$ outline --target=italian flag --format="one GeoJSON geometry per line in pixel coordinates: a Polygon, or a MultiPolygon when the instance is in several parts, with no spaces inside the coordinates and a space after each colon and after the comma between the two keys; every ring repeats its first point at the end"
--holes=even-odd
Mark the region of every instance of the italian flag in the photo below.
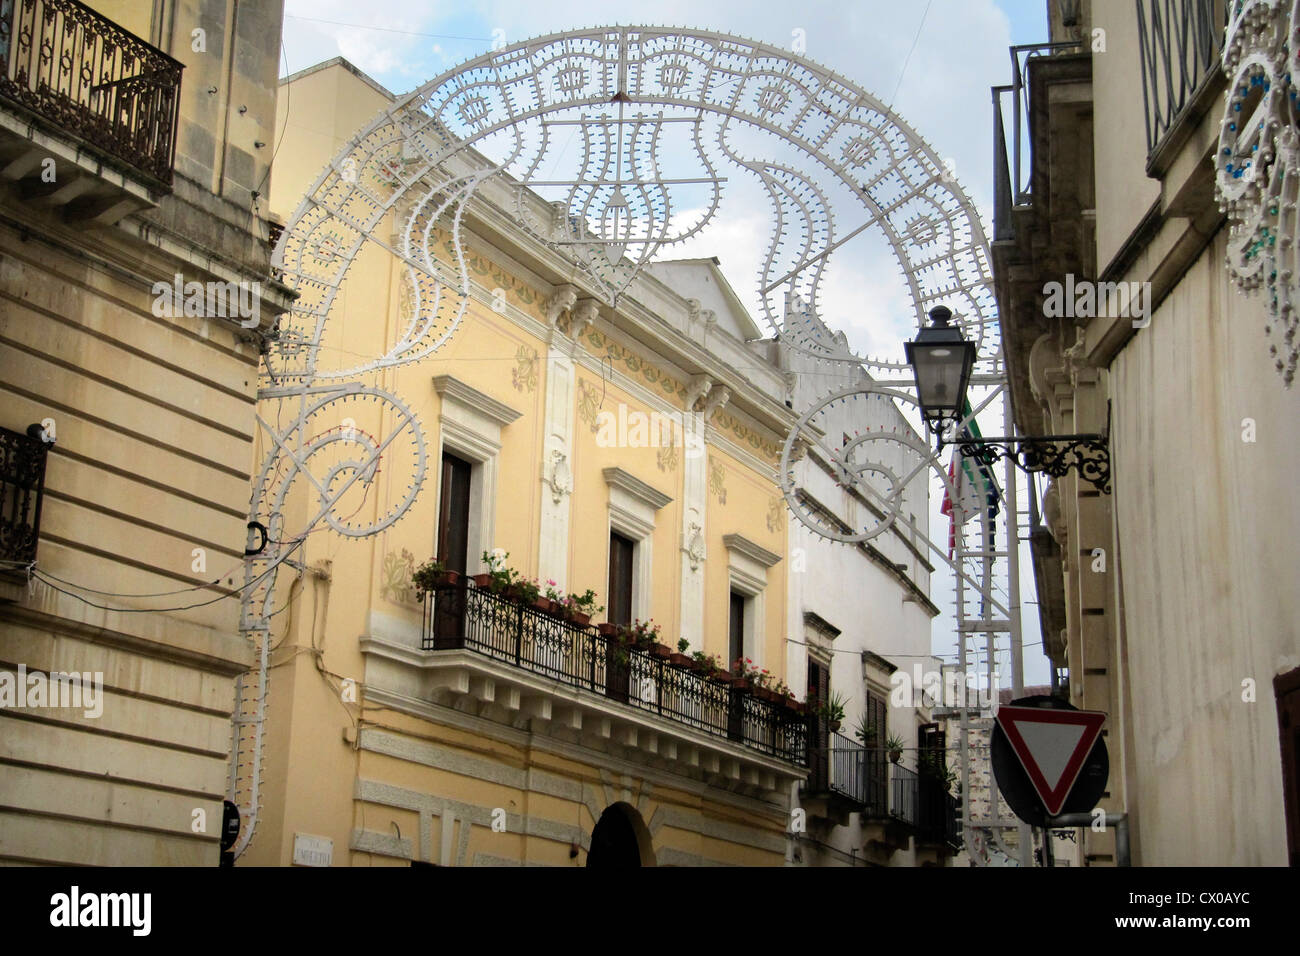
{"type": "MultiPolygon", "coordinates": [[[[1000,490],[989,468],[976,460],[963,454],[959,446],[953,446],[948,473],[950,481],[955,490],[959,509],[954,507],[949,489],[945,486],[945,494],[940,513],[949,516],[950,524],[948,555],[950,560],[955,549],[957,530],[956,510],[960,510],[963,518],[963,524],[974,516],[987,514],[991,520],[1000,511],[1000,490]]],[[[975,419],[971,418],[970,422],[962,431],[962,438],[982,438],[975,419]]],[[[963,407],[963,419],[971,415],[971,407],[968,400],[963,407]]]]}

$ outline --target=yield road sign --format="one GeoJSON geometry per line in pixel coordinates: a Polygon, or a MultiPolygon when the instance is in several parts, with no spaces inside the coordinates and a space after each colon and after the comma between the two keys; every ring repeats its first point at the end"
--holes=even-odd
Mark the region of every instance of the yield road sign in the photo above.
{"type": "MultiPolygon", "coordinates": [[[[1057,816],[1065,805],[1077,780],[1098,739],[1106,715],[1102,713],[1040,705],[1036,706],[1001,706],[995,720],[1049,817],[1057,816]]],[[[999,787],[1010,790],[999,778],[999,787]]]]}

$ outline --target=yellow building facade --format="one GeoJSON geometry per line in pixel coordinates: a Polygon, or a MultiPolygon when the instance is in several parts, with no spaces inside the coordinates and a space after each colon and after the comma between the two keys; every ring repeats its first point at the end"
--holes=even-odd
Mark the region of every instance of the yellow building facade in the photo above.
{"type": "MultiPolygon", "coordinates": [[[[376,382],[408,404],[422,424],[429,477],[402,520],[369,538],[310,533],[280,575],[270,627],[273,650],[257,825],[241,863],[386,865],[783,864],[793,795],[804,775],[805,717],[792,707],[735,693],[687,668],[634,650],[624,655],[593,626],[612,615],[615,590],[629,621],[654,619],[662,645],[715,655],[726,667],[736,649],[780,679],[786,670],[787,522],[777,474],[782,444],[793,422],[785,376],[746,344],[760,337],[713,260],[693,260],[644,271],[612,309],[550,250],[507,227],[490,189],[470,203],[461,225],[472,298],[463,321],[435,352],[416,362],[375,373],[376,382]],[[439,533],[457,513],[468,575],[486,573],[485,552],[562,593],[592,591],[611,609],[583,628],[474,587],[445,590],[421,603],[410,576],[439,550],[439,533]],[[684,297],[671,278],[687,268],[704,297],[684,297]]],[[[282,83],[272,209],[285,220],[345,142],[394,98],[342,59],[297,73],[282,83]]],[[[397,258],[372,248],[357,257],[336,300],[322,353],[350,364],[382,353],[410,308],[411,287],[397,258]]],[[[382,458],[368,492],[354,500],[362,519],[382,515],[406,494],[412,477],[398,454],[382,458]]],[[[385,435],[391,409],[360,403],[323,427],[385,435]]],[[[311,495],[290,496],[283,527],[290,536],[316,505],[311,495]]],[[[265,399],[259,414],[274,421],[277,400],[265,399]]],[[[434,242],[454,261],[445,233],[434,242]]],[[[256,757],[240,753],[241,775],[256,757]]]]}

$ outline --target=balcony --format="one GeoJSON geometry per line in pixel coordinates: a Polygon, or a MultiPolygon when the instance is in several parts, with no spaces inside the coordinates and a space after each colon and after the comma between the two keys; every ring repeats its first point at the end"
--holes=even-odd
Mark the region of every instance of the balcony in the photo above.
{"type": "Polygon", "coordinates": [[[16,574],[21,567],[32,564],[36,560],[48,444],[42,439],[0,428],[0,573],[16,574]]]}
{"type": "Polygon", "coordinates": [[[0,0],[0,177],[18,183],[19,197],[65,208],[71,220],[97,219],[154,204],[154,194],[170,191],[180,100],[181,64],[76,0],[0,0]]]}
{"type": "Polygon", "coordinates": [[[914,837],[918,852],[935,862],[961,845],[956,798],[950,794],[943,779],[919,773],[888,760],[885,750],[864,748],[838,733],[830,733],[826,749],[811,749],[810,772],[802,802],[810,815],[843,827],[849,824],[849,814],[857,812],[867,853],[887,859],[897,850],[906,848],[914,837]]]}
{"type": "Polygon", "coordinates": [[[781,792],[790,782],[804,777],[807,754],[807,718],[799,711],[719,679],[619,643],[592,627],[550,614],[485,588],[460,583],[438,587],[425,598],[419,650],[376,634],[362,640],[362,650],[368,655],[366,685],[408,701],[429,700],[471,715],[554,736],[705,779],[708,783],[755,795],[781,792]]]}
{"type": "Polygon", "coordinates": [[[1218,65],[1229,12],[1227,0],[1137,0],[1138,37],[1149,175],[1159,176],[1167,169],[1173,155],[1188,137],[1195,125],[1219,99],[1227,83],[1218,65]]]}

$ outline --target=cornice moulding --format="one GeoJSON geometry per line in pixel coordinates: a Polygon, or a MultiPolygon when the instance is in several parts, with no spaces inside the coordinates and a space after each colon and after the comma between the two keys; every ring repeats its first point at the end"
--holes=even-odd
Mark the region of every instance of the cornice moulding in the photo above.
{"type": "Polygon", "coordinates": [[[602,473],[607,484],[620,489],[639,501],[657,511],[672,501],[671,497],[659,491],[640,479],[619,467],[606,467],[602,473]]]}
{"type": "Polygon", "coordinates": [[[449,398],[485,416],[503,427],[512,423],[521,417],[523,413],[476,389],[459,379],[448,374],[433,377],[434,390],[445,400],[449,398]]]}

